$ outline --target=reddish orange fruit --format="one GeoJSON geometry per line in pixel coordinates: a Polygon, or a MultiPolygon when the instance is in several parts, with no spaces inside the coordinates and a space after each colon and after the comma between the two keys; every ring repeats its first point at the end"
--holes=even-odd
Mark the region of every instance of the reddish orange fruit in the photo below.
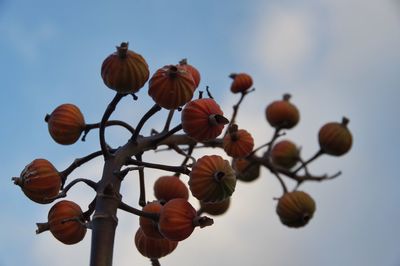
{"type": "Polygon", "coordinates": [[[138,92],[140,88],[142,88],[149,78],[149,69],[146,61],[142,56],[128,49],[128,43],[123,42],[121,45],[116,47],[117,51],[109,56],[103,61],[101,69],[101,76],[106,86],[122,94],[133,93],[138,92]]]}
{"type": "Polygon", "coordinates": [[[236,176],[238,180],[245,182],[250,182],[256,180],[260,175],[260,165],[256,163],[252,163],[246,159],[242,158],[234,158],[232,162],[233,169],[235,170],[236,176]]]}
{"type": "Polygon", "coordinates": [[[287,169],[291,169],[293,167],[298,163],[299,159],[299,150],[296,145],[292,142],[288,140],[284,140],[275,144],[271,150],[271,158],[273,163],[277,165],[287,169]]]}
{"type": "Polygon", "coordinates": [[[194,197],[203,202],[219,202],[231,196],[235,189],[236,183],[236,178],[235,173],[228,161],[223,159],[221,156],[215,155],[208,156],[206,155],[197,160],[197,161],[193,166],[190,174],[189,185],[191,191],[194,197]]]}
{"type": "Polygon", "coordinates": [[[189,197],[189,192],[187,187],[178,177],[174,176],[163,176],[158,178],[154,184],[154,194],[157,199],[160,200],[167,202],[168,201],[175,198],[183,198],[187,200],[189,197]]]}
{"type": "Polygon", "coordinates": [[[304,226],[308,223],[313,216],[315,211],[316,207],[314,200],[306,193],[301,191],[295,191],[286,193],[279,199],[276,209],[276,211],[282,223],[286,226],[296,228],[304,226]]]}
{"type": "Polygon", "coordinates": [[[69,245],[77,243],[81,241],[84,237],[87,231],[86,227],[82,224],[83,220],[82,215],[83,213],[80,207],[75,203],[71,201],[63,200],[56,203],[50,210],[48,216],[48,222],[50,230],[54,237],[63,243],[69,245]]]}
{"type": "Polygon", "coordinates": [[[79,138],[81,134],[85,128],[85,123],[84,118],[79,108],[72,104],[62,104],[55,109],[50,115],[47,115],[45,119],[48,124],[48,129],[51,136],[57,143],[65,145],[69,145],[75,143],[79,138]]]}
{"type": "Polygon", "coordinates": [[[283,95],[283,100],[275,101],[266,107],[266,116],[267,120],[272,127],[284,129],[289,129],[294,127],[299,122],[300,116],[299,112],[296,106],[292,104],[289,100],[291,96],[288,94],[283,95]]]}
{"type": "Polygon", "coordinates": [[[172,241],[165,238],[153,238],[146,236],[141,228],[138,229],[135,235],[135,245],[138,251],[144,256],[151,259],[158,259],[167,255],[173,252],[178,245],[178,241],[172,241]]]}
{"type": "Polygon", "coordinates": [[[231,199],[230,197],[222,201],[214,203],[208,203],[200,201],[200,206],[202,211],[211,215],[217,216],[226,213],[229,208],[231,199]]]}
{"type": "Polygon", "coordinates": [[[201,79],[200,72],[192,65],[188,64],[187,59],[182,59],[179,63],[180,66],[184,67],[187,71],[191,73],[193,79],[195,84],[195,88],[197,88],[199,84],[201,79]]]}
{"type": "Polygon", "coordinates": [[[243,129],[238,129],[236,125],[233,125],[229,130],[228,134],[225,135],[223,139],[223,148],[228,155],[235,158],[245,157],[249,155],[252,151],[254,146],[254,141],[250,133],[243,129]]]}
{"type": "Polygon", "coordinates": [[[185,133],[189,136],[193,138],[198,141],[204,141],[214,139],[221,134],[225,124],[229,122],[223,115],[222,111],[218,104],[212,99],[208,98],[194,100],[186,104],[186,105],[182,111],[181,118],[182,126],[185,133]]]}
{"type": "MultiPolygon", "coordinates": [[[[150,219],[151,218],[147,218],[140,216],[139,221],[140,227],[145,235],[149,237],[156,238],[163,238],[158,229],[158,224],[157,222],[150,219]]],[[[144,212],[155,213],[160,213],[162,206],[158,201],[155,201],[147,203],[142,209],[144,212]]]]}
{"type": "Polygon", "coordinates": [[[188,102],[192,99],[195,88],[195,84],[193,78],[191,74],[186,68],[179,65],[167,65],[157,70],[154,75],[150,78],[149,85],[149,89],[148,93],[153,99],[157,104],[164,108],[169,109],[176,109],[181,106],[182,106],[188,102]]]}
{"type": "Polygon", "coordinates": [[[48,161],[44,159],[36,159],[27,165],[21,173],[19,177],[14,177],[13,180],[16,185],[20,186],[25,195],[30,199],[35,202],[43,204],[49,203],[53,201],[51,198],[57,196],[59,192],[61,187],[62,181],[60,174],[52,164],[48,161]]]}
{"type": "Polygon", "coordinates": [[[318,135],[319,143],[321,149],[324,153],[335,156],[339,156],[343,155],[348,152],[351,148],[352,144],[352,135],[347,126],[349,120],[344,117],[341,123],[333,122],[325,124],[320,130],[318,135]]]}
{"type": "Polygon", "coordinates": [[[229,76],[229,77],[233,79],[231,86],[231,92],[236,93],[242,93],[250,89],[253,84],[253,81],[251,76],[245,73],[234,73],[229,76]]]}
{"type": "Polygon", "coordinates": [[[188,201],[184,199],[177,198],[169,201],[163,206],[160,213],[159,226],[159,230],[164,237],[170,240],[176,241],[180,241],[185,239],[189,237],[192,233],[195,227],[193,222],[197,215],[196,211],[188,201]]]}

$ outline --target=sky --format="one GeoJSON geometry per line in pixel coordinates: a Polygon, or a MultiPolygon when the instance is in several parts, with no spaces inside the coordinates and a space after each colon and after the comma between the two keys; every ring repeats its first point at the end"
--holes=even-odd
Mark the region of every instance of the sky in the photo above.
{"type": "MultiPolygon", "coordinates": [[[[309,167],[314,174],[343,172],[337,179],[319,183],[305,183],[299,188],[310,194],[317,203],[316,213],[308,225],[300,229],[290,229],[281,224],[275,212],[276,201],[272,199],[282,193],[277,180],[265,169],[254,183],[238,183],[228,214],[215,218],[213,226],[196,230],[191,237],[180,243],[174,252],[161,260],[161,265],[204,265],[351,266],[400,266],[399,226],[400,206],[398,163],[400,99],[400,0],[359,0],[211,1],[156,0],[80,1],[46,1],[0,0],[0,69],[2,85],[0,103],[2,127],[0,131],[2,176],[0,180],[2,219],[0,234],[0,266],[28,265],[35,266],[49,266],[89,265],[90,233],[78,245],[66,246],[54,239],[50,233],[35,234],[35,223],[46,221],[49,205],[36,204],[25,197],[21,190],[11,182],[11,177],[18,176],[25,166],[36,158],[47,158],[61,171],[75,159],[99,149],[97,131],[90,132],[86,141],[69,146],[58,145],[49,136],[43,117],[62,103],[74,103],[80,108],[88,123],[98,122],[115,93],[103,84],[100,75],[101,62],[123,41],[128,41],[131,49],[141,54],[147,60],[151,74],[164,65],[176,63],[183,58],[198,68],[202,77],[200,88],[208,86],[228,117],[239,96],[229,93],[230,73],[244,72],[253,76],[255,91],[246,97],[237,119],[239,126],[251,132],[257,146],[268,142],[274,132],[265,119],[265,106],[288,92],[292,95],[292,101],[300,110],[300,124],[285,135],[301,147],[303,157],[308,158],[318,150],[317,133],[322,124],[348,117],[354,140],[352,150],[343,157],[323,156],[309,167]]],[[[133,240],[138,224],[136,217],[119,211],[114,253],[114,266],[150,265],[149,261],[136,251],[133,240]]],[[[138,94],[139,101],[124,99],[111,117],[135,124],[153,104],[147,93],[147,83],[138,94]]],[[[77,169],[70,178],[84,177],[96,180],[101,176],[102,160],[97,159],[77,169]]],[[[124,201],[137,206],[138,193],[137,180],[133,174],[124,181],[122,189],[124,201]]],[[[67,197],[85,207],[94,196],[93,191],[79,184],[67,197]]],[[[111,129],[106,132],[107,141],[113,146],[123,145],[130,136],[122,129],[111,129]]],[[[177,164],[182,159],[167,152],[145,154],[145,160],[177,164]]],[[[162,127],[167,111],[162,111],[149,121],[143,132],[162,127]]],[[[148,170],[146,174],[148,199],[152,197],[151,186],[155,179],[166,172],[148,170]]],[[[226,157],[221,150],[196,150],[196,157],[205,154],[219,154],[226,157]]],[[[177,115],[172,123],[180,123],[177,115]]]]}

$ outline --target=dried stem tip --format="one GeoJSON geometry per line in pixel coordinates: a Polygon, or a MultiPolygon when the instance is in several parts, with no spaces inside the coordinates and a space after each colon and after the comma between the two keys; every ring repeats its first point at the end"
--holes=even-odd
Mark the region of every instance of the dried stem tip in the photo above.
{"type": "Polygon", "coordinates": [[[347,126],[350,121],[347,117],[343,117],[342,120],[342,124],[343,126],[347,126]]]}
{"type": "Polygon", "coordinates": [[[289,101],[291,97],[291,94],[287,93],[286,92],[283,96],[283,100],[285,101],[289,101]]]}
{"type": "Polygon", "coordinates": [[[201,216],[196,216],[193,220],[193,226],[195,227],[200,226],[198,227],[203,228],[207,226],[211,226],[213,223],[213,219],[210,218],[206,216],[199,217],[201,216]]]}
{"type": "Polygon", "coordinates": [[[223,116],[218,114],[211,114],[208,119],[210,124],[214,126],[223,125],[225,125],[229,123],[229,120],[223,116]]]}
{"type": "Polygon", "coordinates": [[[12,177],[12,182],[13,180],[14,184],[19,186],[22,187],[23,183],[24,183],[22,179],[19,177],[12,177]]]}
{"type": "Polygon", "coordinates": [[[119,58],[124,59],[122,58],[126,58],[128,49],[128,42],[122,42],[121,45],[116,47],[119,58]]]}
{"type": "Polygon", "coordinates": [[[51,228],[50,227],[48,222],[44,223],[36,223],[37,227],[36,234],[39,234],[45,231],[47,231],[51,228]]]}

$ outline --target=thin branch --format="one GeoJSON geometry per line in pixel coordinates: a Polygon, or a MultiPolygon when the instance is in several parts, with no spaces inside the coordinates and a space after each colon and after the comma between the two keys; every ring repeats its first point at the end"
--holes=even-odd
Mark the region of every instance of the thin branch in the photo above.
{"type": "Polygon", "coordinates": [[[84,219],[84,220],[88,221],[92,220],[90,218],[93,213],[94,213],[95,209],[96,202],[96,198],[94,198],[90,204],[88,206],[88,210],[83,213],[82,216],[84,219]]]}
{"type": "Polygon", "coordinates": [[[279,127],[275,128],[274,135],[272,137],[271,141],[269,143],[268,148],[265,154],[265,157],[269,158],[270,156],[271,150],[273,145],[276,140],[280,135],[279,133],[281,129],[282,128],[279,127]]]}
{"type": "Polygon", "coordinates": [[[276,177],[280,183],[282,187],[283,191],[283,195],[284,194],[288,192],[287,186],[286,188],[286,185],[283,180],[278,173],[279,172],[273,171],[271,171],[276,177]]]}
{"type": "MultiPolygon", "coordinates": [[[[253,150],[249,155],[250,156],[254,154],[263,148],[269,146],[267,147],[271,146],[273,141],[270,141],[266,143],[261,145],[253,150]]],[[[279,134],[278,135],[276,138],[286,135],[286,133],[284,132],[279,134]]]]}
{"type": "Polygon", "coordinates": [[[101,150],[105,160],[109,158],[111,155],[110,151],[108,150],[108,146],[105,140],[105,128],[108,120],[111,115],[115,109],[120,100],[126,95],[124,94],[117,93],[113,99],[109,104],[107,108],[104,113],[100,123],[99,134],[101,150]]]}
{"type": "Polygon", "coordinates": [[[66,197],[67,196],[67,192],[75,185],[80,182],[82,182],[86,184],[90,187],[95,191],[97,190],[97,183],[91,180],[83,178],[79,178],[72,181],[65,187],[62,190],[57,196],[49,198],[46,199],[50,200],[53,200],[66,197]]]}
{"type": "Polygon", "coordinates": [[[120,209],[132,214],[146,218],[148,218],[156,222],[158,222],[159,218],[159,213],[146,212],[135,208],[121,201],[118,207],[120,209]]]}
{"type": "Polygon", "coordinates": [[[175,110],[176,109],[173,109],[169,111],[168,116],[166,120],[165,125],[163,131],[163,132],[167,132],[169,130],[170,126],[175,110]]]}
{"type": "MultiPolygon", "coordinates": [[[[121,126],[125,128],[132,134],[134,134],[135,131],[133,127],[127,123],[123,121],[117,120],[110,120],[106,122],[105,127],[114,126],[121,126]]],[[[100,123],[94,123],[92,124],[86,124],[85,126],[84,133],[81,139],[83,141],[87,140],[86,139],[87,134],[92,130],[98,128],[100,128],[100,123]]]]}
{"type": "Polygon", "coordinates": [[[156,113],[161,110],[161,108],[158,104],[154,104],[151,109],[142,117],[137,126],[135,132],[131,138],[131,141],[135,142],[136,141],[141,129],[143,129],[142,128],[147,120],[156,113]]]}
{"type": "Polygon", "coordinates": [[[185,166],[173,166],[158,164],[150,163],[137,160],[130,158],[126,161],[125,165],[129,165],[134,164],[132,165],[142,166],[150,168],[163,170],[173,172],[180,172],[178,173],[189,175],[191,171],[185,166]]]}
{"type": "Polygon", "coordinates": [[[316,152],[311,158],[306,161],[307,162],[302,163],[302,165],[295,170],[294,169],[294,173],[296,173],[305,167],[313,161],[319,157],[323,154],[325,153],[321,150],[320,150],[316,152]]]}
{"type": "Polygon", "coordinates": [[[77,168],[81,166],[83,164],[103,154],[102,151],[96,151],[86,156],[79,158],[75,159],[71,165],[64,170],[65,171],[60,172],[60,175],[62,179],[62,187],[65,183],[66,179],[68,176],[70,174],[77,168]]]}
{"type": "MultiPolygon", "coordinates": [[[[191,160],[192,158],[193,164],[197,161],[196,160],[193,156],[191,156],[193,152],[194,148],[197,145],[195,144],[193,145],[189,145],[189,147],[187,153],[186,153],[181,149],[177,146],[175,147],[178,149],[183,153],[179,153],[182,154],[186,157],[185,158],[181,164],[181,166],[185,166],[190,158],[191,160]]],[[[179,177],[181,173],[178,172],[174,174],[175,176],[179,177]]]]}
{"type": "Polygon", "coordinates": [[[161,266],[160,261],[159,263],[159,259],[151,258],[153,259],[150,259],[152,266],[161,266]]]}
{"type": "Polygon", "coordinates": [[[253,87],[253,89],[246,91],[242,92],[239,100],[233,107],[233,113],[228,126],[227,127],[226,132],[225,130],[224,137],[227,134],[230,126],[235,123],[236,116],[237,116],[240,105],[244,99],[246,95],[254,91],[255,90],[253,87]]]}
{"type": "MultiPolygon", "coordinates": [[[[145,184],[144,168],[142,166],[139,170],[139,184],[140,188],[139,201],[139,205],[142,207],[144,207],[146,204],[145,184]]],[[[137,161],[142,162],[142,154],[139,154],[135,156],[137,161]]]]}
{"type": "Polygon", "coordinates": [[[156,145],[160,143],[161,142],[174,134],[182,129],[182,124],[179,124],[170,130],[166,132],[162,132],[156,136],[154,140],[153,141],[154,145],[156,145]]]}

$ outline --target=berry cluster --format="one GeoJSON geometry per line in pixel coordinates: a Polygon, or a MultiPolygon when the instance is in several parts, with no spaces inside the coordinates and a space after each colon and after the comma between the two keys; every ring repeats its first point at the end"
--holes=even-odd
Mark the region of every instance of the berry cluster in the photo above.
{"type": "Polygon", "coordinates": [[[288,227],[298,228],[306,225],[314,215],[316,204],[310,195],[297,189],[306,181],[320,181],[334,178],[340,174],[319,176],[312,175],[308,169],[311,162],[324,154],[340,156],[348,152],[352,144],[352,136],[347,126],[349,121],[346,117],[341,123],[331,122],[321,127],[318,136],[320,148],[309,160],[302,160],[300,149],[291,139],[278,139],[299,123],[300,113],[287,94],[267,106],[265,112],[266,120],[275,131],[270,141],[257,147],[250,132],[239,127],[236,118],[241,104],[246,96],[254,91],[252,77],[245,73],[232,74],[231,92],[240,95],[238,103],[234,105],[232,117],[228,119],[207,88],[208,98],[203,97],[202,91],[196,99],[196,92],[201,80],[199,71],[185,60],[158,68],[151,77],[147,63],[141,55],[128,49],[128,43],[122,43],[115,52],[106,58],[101,67],[101,76],[106,86],[117,93],[106,109],[99,123],[87,124],[78,106],[68,103],[59,106],[45,118],[50,135],[58,144],[69,145],[76,143],[81,137],[83,141],[90,130],[99,129],[100,150],[78,159],[63,171],[59,171],[46,159],[36,159],[26,166],[19,177],[13,177],[14,183],[19,186],[27,197],[36,203],[47,204],[67,196],[68,191],[77,183],[83,182],[96,192],[93,200],[85,213],[76,203],[66,200],[59,201],[50,208],[47,222],[38,223],[37,234],[48,230],[61,242],[68,245],[77,243],[85,237],[87,229],[92,229],[92,240],[91,265],[111,265],[118,208],[139,216],[139,227],[134,237],[137,250],[144,256],[150,258],[155,265],[159,265],[158,259],[173,252],[179,243],[189,237],[197,226],[202,228],[213,224],[213,219],[201,214],[206,213],[213,216],[222,215],[228,210],[238,180],[244,182],[252,182],[260,176],[260,169],[264,167],[270,171],[282,185],[283,193],[278,199],[276,212],[281,222],[288,227]],[[136,101],[136,93],[148,82],[148,94],[155,102],[154,106],[145,114],[135,127],[123,121],[109,119],[121,99],[131,94],[136,101]],[[102,178],[96,181],[80,178],[71,181],[67,178],[76,168],[100,155],[105,158],[102,178]],[[184,156],[181,165],[176,166],[157,164],[143,161],[142,153],[157,149],[162,145],[167,145],[169,151],[184,156]],[[139,209],[122,202],[120,188],[126,175],[133,172],[139,176],[140,186],[139,209]],[[106,143],[105,129],[110,126],[120,126],[131,132],[131,138],[122,147],[112,148],[106,143]],[[147,201],[145,195],[145,168],[161,169],[170,173],[158,178],[154,184],[154,201],[147,201]],[[153,130],[148,136],[139,133],[151,116],[164,109],[169,111],[162,131],[153,130]],[[231,160],[215,155],[206,155],[196,159],[191,155],[195,149],[200,147],[221,148],[231,160]],[[182,122],[171,129],[172,117],[178,111],[182,122]],[[292,190],[288,189],[283,177],[294,180],[298,183],[292,190]],[[190,202],[191,197],[200,203],[197,211],[190,202]],[[188,182],[183,181],[180,175],[188,175],[188,182]]]}

